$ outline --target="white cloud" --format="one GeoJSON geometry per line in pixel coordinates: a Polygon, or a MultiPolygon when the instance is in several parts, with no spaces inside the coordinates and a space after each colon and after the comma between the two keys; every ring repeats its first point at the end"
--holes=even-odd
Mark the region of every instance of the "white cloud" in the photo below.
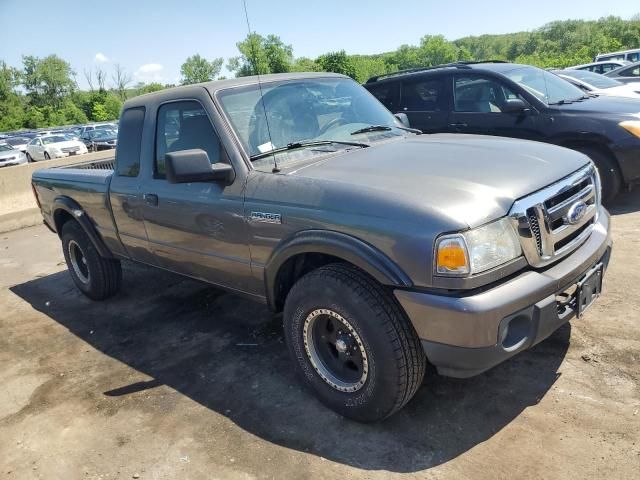
{"type": "Polygon", "coordinates": [[[150,83],[152,82],[165,83],[163,75],[163,65],[155,63],[148,63],[140,66],[134,73],[134,80],[137,82],[150,83]]]}
{"type": "Polygon", "coordinates": [[[109,58],[107,56],[100,52],[99,52],[95,54],[94,60],[95,62],[100,63],[105,63],[109,62],[109,58]]]}
{"type": "Polygon", "coordinates": [[[164,67],[160,64],[151,63],[149,64],[145,64],[140,67],[139,67],[138,71],[142,73],[151,73],[160,72],[163,68],[164,67]]]}

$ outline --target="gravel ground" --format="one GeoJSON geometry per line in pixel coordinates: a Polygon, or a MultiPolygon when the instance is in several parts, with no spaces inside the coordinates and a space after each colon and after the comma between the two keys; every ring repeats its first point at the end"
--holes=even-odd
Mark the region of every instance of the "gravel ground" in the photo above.
{"type": "Polygon", "coordinates": [[[468,380],[447,379],[430,373],[415,399],[399,414],[378,425],[359,425],[343,419],[324,408],[297,381],[286,354],[280,320],[264,307],[176,275],[126,264],[124,290],[112,300],[96,304],[78,293],[66,271],[58,238],[41,226],[0,234],[0,478],[90,479],[219,478],[474,478],[638,479],[640,467],[640,192],[624,195],[613,210],[614,250],[602,297],[584,318],[562,328],[539,345],[484,374],[468,380]]]}

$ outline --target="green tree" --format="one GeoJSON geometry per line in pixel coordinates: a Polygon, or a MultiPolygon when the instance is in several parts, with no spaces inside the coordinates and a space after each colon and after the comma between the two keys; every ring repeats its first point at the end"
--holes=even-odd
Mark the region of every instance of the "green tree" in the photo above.
{"type": "Polygon", "coordinates": [[[151,93],[162,90],[165,88],[163,85],[157,82],[151,82],[153,83],[146,84],[142,84],[138,86],[138,94],[142,94],[151,93]]]}
{"type": "Polygon", "coordinates": [[[293,63],[293,50],[291,45],[286,45],[278,36],[272,35],[264,37],[256,33],[250,33],[243,41],[236,43],[241,55],[228,60],[227,69],[234,72],[237,77],[260,74],[277,73],[281,73],[290,71],[293,63]]]}
{"type": "Polygon", "coordinates": [[[40,128],[48,126],[44,115],[39,107],[35,106],[31,106],[27,108],[25,113],[24,126],[27,128],[40,128]]]}
{"type": "Polygon", "coordinates": [[[106,109],[104,104],[99,102],[94,102],[92,106],[92,110],[91,114],[92,120],[97,121],[105,121],[111,119],[106,109]]]}
{"type": "Polygon", "coordinates": [[[319,67],[315,60],[307,57],[301,57],[294,60],[291,66],[290,71],[295,72],[312,72],[319,71],[319,67]]]}
{"type": "Polygon", "coordinates": [[[79,107],[70,99],[66,99],[62,108],[62,114],[65,120],[64,123],[67,124],[77,124],[86,123],[88,120],[87,116],[81,108],[79,107]]]}
{"type": "Polygon", "coordinates": [[[455,62],[459,59],[458,47],[453,43],[448,41],[441,35],[427,35],[421,38],[418,53],[418,57],[420,62],[420,66],[429,66],[438,65],[455,62]]]}
{"type": "Polygon", "coordinates": [[[223,58],[214,58],[213,60],[209,61],[197,54],[187,58],[185,62],[181,65],[182,84],[191,84],[205,82],[213,80],[217,77],[220,72],[223,62],[223,58]]]}
{"type": "Polygon", "coordinates": [[[343,74],[355,79],[356,77],[356,69],[353,62],[344,50],[337,52],[332,52],[319,56],[316,61],[322,71],[333,72],[343,74]]]}
{"type": "Polygon", "coordinates": [[[21,128],[24,122],[24,112],[26,105],[21,96],[15,91],[20,81],[20,74],[16,69],[9,66],[3,61],[0,61],[0,131],[13,130],[21,128]]]}
{"type": "Polygon", "coordinates": [[[60,58],[55,55],[50,55],[42,59],[34,56],[23,56],[23,62],[24,68],[22,76],[22,83],[33,104],[40,106],[50,105],[55,108],[59,108],[64,98],[72,93],[76,85],[74,78],[74,73],[69,63],[60,58]]]}
{"type": "Polygon", "coordinates": [[[122,107],[122,103],[119,98],[112,93],[108,93],[106,97],[104,103],[105,110],[107,114],[109,120],[111,120],[119,118],[122,107]]]}

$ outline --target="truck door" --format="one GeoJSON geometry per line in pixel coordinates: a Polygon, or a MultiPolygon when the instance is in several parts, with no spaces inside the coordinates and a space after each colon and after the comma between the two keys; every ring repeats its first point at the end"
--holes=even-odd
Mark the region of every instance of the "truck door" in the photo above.
{"type": "Polygon", "coordinates": [[[425,133],[446,132],[450,105],[450,90],[446,76],[430,76],[407,79],[402,82],[400,104],[398,111],[406,113],[411,127],[419,129],[425,133]]]}
{"type": "Polygon", "coordinates": [[[246,238],[246,229],[243,212],[243,178],[237,175],[235,180],[230,186],[216,181],[175,184],[168,183],[165,176],[165,153],[193,149],[201,149],[207,152],[211,163],[224,162],[229,163],[228,157],[211,122],[210,117],[203,105],[212,103],[204,98],[200,101],[194,98],[164,103],[157,108],[153,169],[143,183],[144,211],[144,220],[149,241],[154,257],[154,265],[233,289],[248,290],[248,283],[251,278],[250,256],[246,238]]]}
{"type": "Polygon", "coordinates": [[[537,140],[541,140],[542,135],[536,122],[536,116],[531,112],[506,113],[502,111],[507,100],[516,99],[526,100],[497,79],[471,73],[454,75],[453,108],[449,118],[449,130],[453,133],[464,133],[490,135],[537,140]]]}
{"type": "Polygon", "coordinates": [[[141,176],[140,178],[141,146],[145,116],[145,107],[135,107],[126,109],[122,114],[119,127],[118,146],[116,153],[116,164],[110,185],[110,201],[114,219],[120,241],[131,259],[150,264],[151,254],[143,219],[143,198],[140,189],[141,176]]]}

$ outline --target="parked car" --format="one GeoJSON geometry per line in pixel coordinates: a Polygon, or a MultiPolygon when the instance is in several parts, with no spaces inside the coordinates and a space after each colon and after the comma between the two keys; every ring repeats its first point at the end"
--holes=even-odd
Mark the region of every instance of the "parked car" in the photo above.
{"type": "Polygon", "coordinates": [[[442,132],[484,134],[521,138],[552,143],[577,150],[588,155],[598,167],[602,179],[603,197],[609,203],[624,186],[630,186],[640,182],[640,102],[631,99],[589,95],[552,73],[530,66],[506,63],[460,63],[371,78],[364,86],[394,113],[406,113],[411,126],[428,133],[442,132]]]}
{"type": "Polygon", "coordinates": [[[74,140],[64,135],[44,135],[46,136],[37,137],[31,140],[27,145],[27,155],[29,162],[44,160],[87,153],[87,148],[84,143],[78,140],[74,140]]]}
{"type": "Polygon", "coordinates": [[[636,83],[640,82],[640,62],[638,62],[633,64],[611,71],[606,74],[607,77],[611,78],[623,83],[636,83]]]}
{"type": "Polygon", "coordinates": [[[568,67],[566,68],[569,69],[584,70],[589,71],[600,74],[604,74],[611,71],[630,64],[630,62],[621,60],[619,61],[606,61],[596,62],[568,67]]]}
{"type": "Polygon", "coordinates": [[[464,377],[474,376],[541,341],[574,316],[580,317],[598,296],[610,252],[609,215],[601,205],[597,172],[589,158],[578,152],[543,143],[485,136],[421,135],[407,128],[351,78],[329,73],[295,73],[233,79],[171,89],[130,99],[124,103],[115,161],[65,168],[43,169],[32,173],[34,191],[46,224],[60,236],[69,272],[79,290],[96,301],[113,296],[121,286],[121,258],[137,261],[206,281],[269,305],[275,311],[283,311],[284,335],[295,369],[320,400],[343,415],[361,421],[381,420],[403,407],[421,386],[427,359],[444,375],[464,377]],[[178,135],[165,135],[168,124],[178,135]]]}
{"type": "Polygon", "coordinates": [[[24,153],[8,144],[4,143],[0,143],[0,167],[4,167],[12,165],[18,165],[27,163],[27,158],[24,153]]]}
{"type": "Polygon", "coordinates": [[[3,142],[10,145],[16,149],[26,153],[26,147],[30,140],[28,137],[10,137],[3,140],[3,142]]]}
{"type": "Polygon", "coordinates": [[[79,132],[77,132],[79,137],[83,137],[86,132],[92,131],[96,129],[104,129],[115,130],[117,133],[118,126],[114,123],[104,123],[102,124],[94,124],[81,126],[79,132]]]}
{"type": "Polygon", "coordinates": [[[615,96],[640,99],[640,82],[636,83],[625,84],[603,75],[583,70],[552,70],[552,72],[576,86],[587,92],[599,95],[615,96]]]}
{"type": "Polygon", "coordinates": [[[116,147],[117,143],[117,134],[115,131],[107,129],[94,129],[94,130],[86,132],[81,139],[89,151],[97,151],[117,148],[116,147]]]}
{"type": "Polygon", "coordinates": [[[596,55],[593,62],[600,62],[614,60],[621,61],[636,62],[640,61],[640,49],[632,49],[629,50],[614,52],[603,54],[596,55]]]}

